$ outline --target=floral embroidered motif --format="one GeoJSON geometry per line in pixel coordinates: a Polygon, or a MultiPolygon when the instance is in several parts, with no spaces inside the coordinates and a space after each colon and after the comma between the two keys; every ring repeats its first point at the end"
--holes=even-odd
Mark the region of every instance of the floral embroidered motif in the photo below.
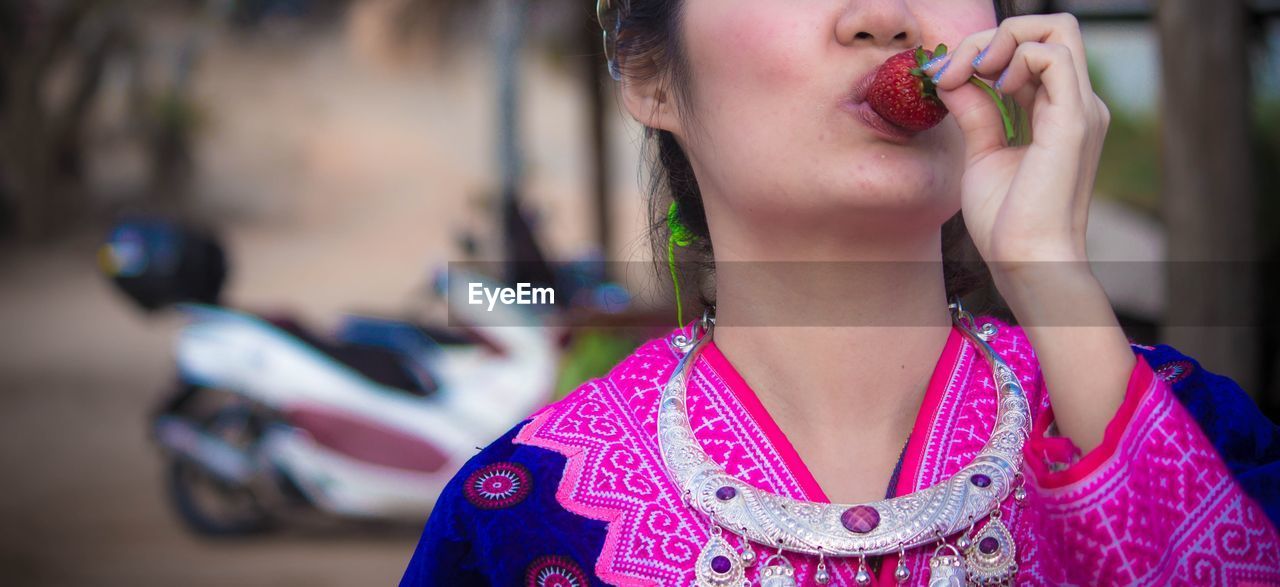
{"type": "Polygon", "coordinates": [[[531,564],[526,572],[526,585],[530,587],[585,587],[588,583],[586,576],[582,569],[569,558],[561,556],[544,556],[538,558],[531,564]]]}
{"type": "Polygon", "coordinates": [[[521,464],[510,462],[500,462],[479,468],[468,477],[464,485],[464,493],[469,502],[482,509],[498,509],[510,507],[523,501],[530,493],[532,486],[532,480],[529,471],[521,464]]]}
{"type": "Polygon", "coordinates": [[[1171,385],[1187,377],[1194,369],[1193,364],[1188,361],[1182,360],[1178,360],[1164,364],[1156,369],[1156,374],[1171,385]]]}

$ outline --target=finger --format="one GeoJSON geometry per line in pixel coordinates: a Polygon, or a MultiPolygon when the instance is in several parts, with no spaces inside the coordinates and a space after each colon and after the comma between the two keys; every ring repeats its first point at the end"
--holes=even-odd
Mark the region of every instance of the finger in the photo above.
{"type": "MultiPolygon", "coordinates": [[[[945,57],[940,61],[935,60],[926,63],[922,70],[934,76],[935,86],[942,80],[967,79],[972,73],[972,69],[961,77],[958,72],[960,63],[970,63],[981,47],[986,46],[997,32],[997,27],[973,33],[960,41],[955,47],[949,48],[945,57]],[[970,56],[966,58],[956,58],[962,52],[970,56]],[[951,64],[954,59],[956,64],[951,64]]],[[[955,88],[951,86],[946,87],[950,90],[955,88]]]]}
{"type": "Polygon", "coordinates": [[[964,138],[966,161],[971,162],[995,150],[1005,147],[1005,134],[1003,120],[994,102],[986,92],[972,84],[963,84],[958,88],[951,90],[939,89],[937,93],[939,98],[945,105],[963,132],[964,138]]]}
{"type": "Polygon", "coordinates": [[[1010,108],[1009,112],[1016,133],[1020,132],[1024,135],[1019,137],[1019,141],[1025,144],[1031,142],[1034,138],[1032,124],[1035,119],[1035,106],[1036,88],[1029,85],[1015,93],[1009,94],[1017,108],[1010,108]]]}
{"type": "Polygon", "coordinates": [[[1079,80],[1072,64],[1070,51],[1063,45],[1049,43],[1027,42],[1019,45],[1014,54],[1013,58],[997,82],[997,89],[1002,92],[1016,94],[1026,86],[1040,86],[1045,92],[1044,96],[1049,104],[1066,108],[1070,111],[1083,114],[1083,105],[1078,88],[1079,80]]]}
{"type": "Polygon", "coordinates": [[[1034,115],[1035,99],[1038,88],[1038,86],[1032,84],[1028,84],[1016,92],[1007,92],[1002,94],[1007,96],[1011,95],[1014,101],[1026,114],[1029,119],[1034,115]]]}
{"type": "MultiPolygon", "coordinates": [[[[1052,145],[1052,148],[1036,150],[1038,154],[1033,156],[1030,150],[1024,162],[1030,162],[1033,157],[1048,157],[1056,163],[1041,167],[1063,175],[1056,181],[1075,183],[1076,189],[1073,193],[1080,195],[1081,181],[1088,178],[1097,159],[1096,155],[1086,154],[1075,159],[1076,166],[1063,165],[1070,159],[1062,159],[1065,153],[1093,152],[1095,146],[1100,147],[1101,136],[1090,127],[1091,117],[1080,100],[1075,68],[1071,66],[1069,49],[1059,44],[1028,42],[1019,45],[1012,60],[997,83],[1001,91],[1031,102],[1034,109],[1030,111],[1035,135],[1032,145],[1052,145]]],[[[1073,207],[1073,219],[1087,213],[1087,203],[1081,212],[1079,207],[1073,207]]],[[[1090,108],[1097,102],[1096,96],[1091,95],[1090,108]]]]}
{"type": "MultiPolygon", "coordinates": [[[[1061,110],[1064,114],[1056,118],[1060,123],[1051,125],[1043,131],[1056,135],[1055,141],[1067,140],[1076,143],[1085,139],[1085,126],[1076,122],[1086,119],[1077,89],[1078,80],[1070,61],[1069,50],[1062,45],[1027,42],[1019,45],[1011,61],[998,82],[998,89],[1007,94],[1012,94],[1030,117],[1034,116],[1036,107],[1042,104],[1040,100],[1061,110]]],[[[1004,127],[998,111],[990,97],[972,84],[962,82],[959,87],[949,90],[939,85],[937,93],[964,131],[970,160],[991,150],[1003,146],[1003,135],[994,138],[989,134],[992,126],[1004,127]]]]}
{"type": "Polygon", "coordinates": [[[1088,74],[1087,59],[1078,22],[1074,16],[1066,13],[1045,15],[1029,15],[1007,18],[996,28],[972,34],[964,39],[950,53],[951,59],[945,66],[947,71],[934,83],[951,90],[972,75],[991,79],[995,77],[1011,63],[1017,47],[1023,43],[1029,42],[1061,44],[1071,51],[1072,65],[1080,82],[1079,89],[1082,99],[1093,93],[1088,74]]]}

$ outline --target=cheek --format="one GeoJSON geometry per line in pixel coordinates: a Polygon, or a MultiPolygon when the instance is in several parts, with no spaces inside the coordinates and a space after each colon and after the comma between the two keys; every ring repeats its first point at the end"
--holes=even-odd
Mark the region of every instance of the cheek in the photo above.
{"type": "Polygon", "coordinates": [[[988,0],[923,0],[914,4],[913,9],[921,26],[924,38],[923,46],[932,47],[942,42],[952,48],[970,34],[993,28],[997,26],[994,4],[988,0]]]}
{"type": "Polygon", "coordinates": [[[692,158],[700,160],[702,180],[726,193],[740,193],[748,186],[774,180],[786,184],[786,170],[797,168],[794,159],[813,147],[802,142],[822,129],[811,129],[815,65],[820,64],[820,42],[827,38],[819,30],[821,24],[813,11],[787,10],[778,0],[692,0],[686,7],[683,36],[693,77],[694,109],[706,135],[693,138],[692,158]]]}
{"type": "Polygon", "coordinates": [[[821,38],[819,24],[812,14],[782,10],[776,0],[690,1],[686,8],[684,36],[692,69],[697,72],[698,94],[707,98],[708,105],[714,108],[751,109],[773,108],[765,105],[779,88],[802,87],[811,76],[811,68],[805,68],[805,63],[814,61],[809,45],[821,38]]]}

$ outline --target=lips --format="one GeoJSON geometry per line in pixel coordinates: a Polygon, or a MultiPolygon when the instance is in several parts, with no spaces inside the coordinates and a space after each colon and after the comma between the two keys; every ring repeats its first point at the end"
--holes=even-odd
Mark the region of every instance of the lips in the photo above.
{"type": "Polygon", "coordinates": [[[880,68],[875,67],[856,83],[852,91],[840,105],[842,109],[851,114],[859,121],[880,137],[895,143],[906,144],[916,133],[897,126],[884,119],[870,107],[865,98],[880,68]]]}
{"type": "Polygon", "coordinates": [[[893,124],[882,117],[872,109],[868,102],[864,101],[856,104],[846,104],[846,110],[880,137],[899,144],[907,144],[917,133],[893,124]]]}
{"type": "Polygon", "coordinates": [[[861,103],[865,101],[868,92],[880,68],[878,67],[872,69],[862,78],[856,83],[849,97],[850,101],[855,104],[861,103]]]}

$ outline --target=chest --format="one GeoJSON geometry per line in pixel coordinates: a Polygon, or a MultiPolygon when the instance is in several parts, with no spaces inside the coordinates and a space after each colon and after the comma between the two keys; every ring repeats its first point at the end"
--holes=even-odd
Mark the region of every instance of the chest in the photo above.
{"type": "Polygon", "coordinates": [[[804,466],[822,491],[821,499],[835,503],[866,503],[890,497],[896,494],[902,464],[907,446],[905,440],[900,442],[843,442],[835,443],[806,439],[792,442],[804,466]]]}

